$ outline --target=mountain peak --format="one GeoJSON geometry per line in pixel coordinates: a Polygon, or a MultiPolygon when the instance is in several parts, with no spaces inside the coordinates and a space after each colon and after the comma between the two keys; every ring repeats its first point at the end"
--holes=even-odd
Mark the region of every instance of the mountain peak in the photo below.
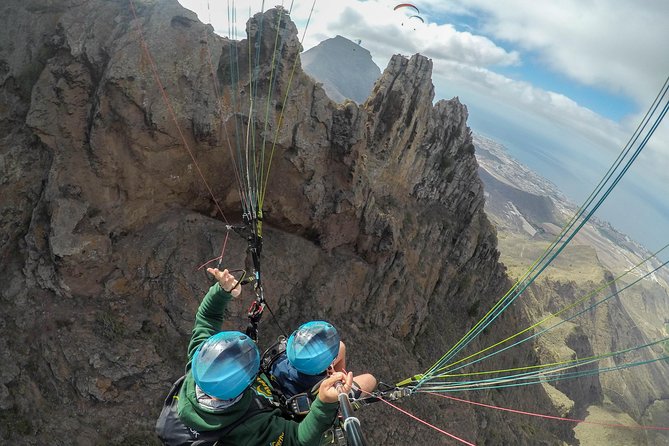
{"type": "Polygon", "coordinates": [[[340,35],[323,41],[316,46],[302,53],[301,58],[304,71],[315,79],[323,84],[323,88],[331,99],[337,102],[341,102],[348,98],[360,103],[366,100],[375,82],[381,74],[379,67],[374,63],[370,52],[359,44],[340,35]]]}

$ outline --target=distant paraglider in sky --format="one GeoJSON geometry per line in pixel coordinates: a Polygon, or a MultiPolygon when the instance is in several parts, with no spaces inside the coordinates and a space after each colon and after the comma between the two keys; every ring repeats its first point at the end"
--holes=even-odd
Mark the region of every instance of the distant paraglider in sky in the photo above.
{"type": "MultiPolygon", "coordinates": [[[[416,14],[410,15],[407,23],[416,23],[413,21],[420,21],[421,23],[425,23],[424,19],[419,15],[420,11],[416,5],[409,3],[402,3],[394,6],[394,11],[401,10],[407,8],[411,10],[415,11],[416,14]]],[[[402,22],[401,26],[404,26],[404,22],[402,22]]]]}
{"type": "Polygon", "coordinates": [[[414,5],[409,3],[403,3],[396,5],[394,8],[395,11],[402,8],[410,8],[414,10],[415,10],[416,14],[420,14],[420,12],[418,8],[414,5]]]}

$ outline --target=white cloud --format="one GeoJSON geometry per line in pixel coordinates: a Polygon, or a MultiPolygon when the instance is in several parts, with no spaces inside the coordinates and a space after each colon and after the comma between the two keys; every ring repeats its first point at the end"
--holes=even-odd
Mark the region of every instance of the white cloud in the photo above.
{"type": "MultiPolygon", "coordinates": [[[[299,1],[294,3],[291,16],[301,33],[309,22],[305,39],[303,43],[306,50],[327,38],[333,37],[338,34],[352,40],[361,39],[364,46],[374,54],[375,60],[383,69],[392,54],[400,53],[409,55],[419,52],[436,60],[450,60],[477,66],[510,65],[519,63],[518,53],[507,51],[485,37],[457,31],[449,24],[424,23],[410,18],[410,11],[394,10],[390,2],[378,0],[361,1],[357,0],[339,0],[335,1],[316,1],[310,21],[309,17],[313,1],[299,1]]],[[[199,0],[180,0],[181,4],[197,13],[200,20],[207,22],[211,21],[217,32],[227,35],[229,27],[228,10],[227,2],[199,0]]],[[[261,10],[263,2],[259,0],[235,1],[237,16],[236,26],[243,39],[244,24],[249,15],[249,10],[255,12],[261,10]]],[[[291,6],[291,2],[284,1],[286,9],[291,6]]],[[[270,2],[265,2],[265,9],[269,8],[270,2]]]]}
{"type": "MultiPolygon", "coordinates": [[[[566,0],[560,2],[511,0],[496,2],[485,0],[423,0],[419,6],[427,23],[407,23],[408,15],[392,9],[393,3],[377,0],[344,0],[332,1],[318,0],[315,6],[303,44],[306,50],[325,39],[339,34],[352,40],[360,39],[383,71],[392,54],[410,55],[419,52],[433,59],[435,90],[461,96],[466,104],[503,116],[507,122],[517,127],[514,131],[553,141],[560,153],[555,153],[556,160],[571,153],[593,162],[589,165],[573,166],[574,171],[588,171],[599,179],[599,167],[613,159],[641,119],[641,115],[629,117],[619,123],[603,117],[561,94],[540,89],[525,81],[504,76],[492,71],[495,67],[522,64],[521,52],[504,49],[499,40],[540,58],[547,67],[580,83],[624,94],[632,98],[644,112],[669,71],[669,60],[666,56],[666,44],[669,40],[669,2],[656,0],[642,3],[616,2],[614,8],[610,2],[566,0]],[[457,31],[451,24],[437,24],[429,19],[444,13],[475,14],[487,36],[457,31]]],[[[669,181],[669,125],[664,124],[640,158],[634,171],[648,172],[647,187],[658,189],[669,181]]],[[[182,4],[196,11],[205,23],[210,15],[216,30],[228,30],[227,2],[209,0],[210,7],[207,11],[207,0],[180,0],[182,4]]],[[[259,0],[235,1],[238,14],[237,28],[241,38],[249,10],[258,11],[263,3],[259,0]]],[[[291,15],[302,35],[312,6],[312,1],[295,1],[291,15]]],[[[265,4],[265,10],[279,2],[275,1],[265,4]]]]}
{"type": "MultiPolygon", "coordinates": [[[[361,2],[354,0],[341,0],[337,2],[320,2],[317,7],[318,14],[311,21],[316,34],[329,37],[339,34],[349,38],[361,38],[364,46],[376,46],[385,56],[397,53],[412,54],[418,52],[436,60],[450,60],[478,66],[503,65],[510,65],[518,62],[518,55],[499,47],[487,38],[457,31],[449,24],[424,23],[414,20],[408,20],[409,12],[394,11],[388,2],[376,1],[361,2]]],[[[309,42],[304,46],[309,47],[318,41],[309,42]]]]}
{"type": "Polygon", "coordinates": [[[669,202],[666,198],[667,185],[669,184],[669,118],[665,118],[658,127],[651,139],[639,158],[640,169],[644,174],[644,178],[648,181],[656,184],[655,192],[659,192],[669,209],[669,202]]]}
{"type": "MultiPolygon", "coordinates": [[[[571,99],[563,95],[537,88],[527,82],[515,80],[483,68],[454,63],[442,63],[435,66],[435,83],[443,82],[458,85],[468,90],[477,92],[480,98],[489,102],[488,107],[494,106],[493,101],[506,107],[513,107],[520,111],[545,118],[545,127],[559,125],[565,131],[576,131],[596,145],[617,148],[625,134],[618,124],[597,114],[590,110],[581,106],[571,99]]],[[[519,128],[522,128],[522,123],[518,122],[519,128]]],[[[479,106],[485,107],[484,103],[479,106]]]]}
{"type": "Polygon", "coordinates": [[[654,96],[669,72],[669,60],[666,56],[669,39],[669,2],[660,0],[639,2],[617,2],[566,0],[558,2],[543,0],[507,0],[503,2],[495,2],[487,0],[454,0],[447,2],[427,0],[436,9],[456,8],[461,14],[465,9],[482,20],[484,32],[495,38],[512,43],[520,48],[537,54],[546,66],[583,84],[607,89],[612,92],[625,94],[641,106],[645,106],[649,98],[654,96]]]}
{"type": "MultiPolygon", "coordinates": [[[[414,11],[393,10],[394,3],[378,0],[339,0],[335,2],[323,1],[283,1],[286,8],[292,7],[291,17],[303,33],[313,6],[304,45],[306,49],[329,37],[339,34],[352,40],[361,39],[363,46],[370,50],[382,70],[392,54],[410,55],[419,52],[433,59],[435,83],[446,82],[532,114],[545,117],[546,121],[581,134],[596,145],[618,149],[626,135],[630,134],[640,117],[635,116],[618,124],[595,113],[563,95],[538,88],[525,81],[512,79],[491,71],[492,66],[521,64],[519,53],[506,50],[488,38],[467,32],[458,32],[452,25],[431,23],[426,11],[439,12],[476,13],[490,35],[535,52],[554,69],[584,83],[626,92],[646,107],[669,69],[669,59],[657,53],[658,44],[669,42],[669,26],[657,17],[669,17],[669,1],[644,2],[643,8],[622,1],[613,8],[610,3],[567,0],[561,2],[514,0],[491,2],[487,0],[424,0],[418,4],[427,23],[413,23],[408,27],[407,17],[414,11]]],[[[196,11],[203,21],[212,21],[216,30],[228,30],[228,2],[205,0],[181,0],[182,4],[196,11]]],[[[258,11],[264,6],[261,0],[238,0],[234,2],[237,12],[237,30],[243,36],[244,25],[250,11],[258,11]]],[[[276,1],[263,3],[266,9],[280,2],[276,1]]],[[[669,150],[657,143],[657,150],[669,150]]]]}

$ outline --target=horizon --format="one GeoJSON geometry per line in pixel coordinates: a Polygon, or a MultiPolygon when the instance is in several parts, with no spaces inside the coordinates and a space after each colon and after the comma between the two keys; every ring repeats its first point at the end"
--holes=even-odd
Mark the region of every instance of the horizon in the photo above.
{"type": "MultiPolygon", "coordinates": [[[[456,0],[447,3],[431,0],[415,3],[424,22],[413,20],[410,27],[404,25],[414,11],[393,10],[394,3],[378,0],[342,0],[335,5],[330,3],[294,2],[291,17],[298,27],[305,52],[324,40],[339,35],[369,50],[375,63],[383,71],[392,55],[420,53],[432,59],[435,100],[457,97],[469,110],[468,124],[474,131],[499,141],[518,160],[552,182],[575,203],[581,203],[619,153],[669,73],[669,60],[657,57],[656,42],[669,42],[669,28],[661,25],[669,21],[669,4],[618,5],[615,10],[600,4],[585,5],[571,0],[558,6],[546,1],[536,2],[513,1],[512,6],[476,0],[456,0]],[[648,16],[657,18],[649,23],[648,16]]],[[[669,206],[662,192],[669,181],[669,125],[664,121],[625,177],[595,215],[651,250],[665,244],[663,237],[669,227],[669,206]]],[[[213,7],[205,0],[179,0],[182,5],[194,11],[203,22],[209,23],[223,36],[228,28],[227,7],[213,7]]],[[[240,11],[260,11],[264,1],[236,1],[238,13],[237,27],[242,31],[249,15],[240,11]]]]}

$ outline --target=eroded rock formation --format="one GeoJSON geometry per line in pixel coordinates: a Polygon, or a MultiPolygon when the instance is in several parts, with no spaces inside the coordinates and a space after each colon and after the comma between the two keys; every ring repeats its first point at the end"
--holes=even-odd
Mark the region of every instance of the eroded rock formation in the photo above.
{"type": "MultiPolygon", "coordinates": [[[[28,444],[152,444],[154,421],[168,386],[181,372],[193,315],[209,281],[196,267],[219,253],[226,234],[225,224],[198,170],[203,174],[229,222],[239,222],[239,202],[226,139],[234,134],[235,110],[232,97],[250,92],[247,73],[236,84],[229,81],[231,51],[245,67],[247,42],[231,42],[219,37],[174,1],[134,1],[138,19],[127,1],[65,1],[29,0],[4,2],[1,16],[0,87],[1,168],[0,253],[2,321],[0,327],[0,429],[2,440],[28,444]],[[163,99],[153,67],[166,94],[163,99]]],[[[280,56],[275,72],[270,71],[274,39],[262,39],[257,103],[269,104],[268,127],[257,134],[276,141],[266,200],[263,261],[267,299],[282,326],[289,330],[308,319],[325,318],[339,326],[349,347],[351,369],[367,369],[391,383],[423,370],[443,354],[510,285],[498,260],[495,235],[483,211],[483,197],[464,106],[456,99],[432,104],[431,61],[422,56],[393,58],[365,104],[335,104],[298,67],[291,77],[293,64],[301,49],[293,23],[281,22],[280,56]],[[270,76],[276,77],[275,89],[270,90],[270,76]]],[[[506,422],[500,416],[422,395],[407,399],[404,406],[433,423],[467,439],[492,444],[553,444],[554,437],[532,421],[506,422]]],[[[361,414],[371,444],[449,444],[442,436],[379,404],[361,414]]],[[[479,396],[490,401],[545,408],[548,400],[540,389],[479,396]]],[[[231,234],[225,261],[234,267],[242,266],[246,241],[231,234]]],[[[226,328],[244,329],[248,294],[231,308],[226,328]]],[[[510,310],[495,335],[513,333],[523,316],[510,310]]],[[[260,339],[265,345],[279,333],[267,315],[260,339]]],[[[265,16],[265,36],[276,32],[277,9],[265,16]]],[[[530,348],[517,352],[514,360],[524,364],[537,359],[530,348]]],[[[247,26],[252,41],[260,34],[258,18],[247,26]]]]}

